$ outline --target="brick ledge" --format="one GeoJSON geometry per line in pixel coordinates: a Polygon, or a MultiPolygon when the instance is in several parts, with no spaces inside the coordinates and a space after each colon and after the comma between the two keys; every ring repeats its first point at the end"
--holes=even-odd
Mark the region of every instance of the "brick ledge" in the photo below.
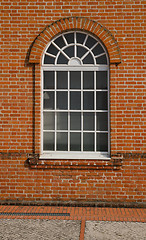
{"type": "Polygon", "coordinates": [[[39,159],[39,154],[30,154],[28,157],[28,166],[32,169],[73,169],[78,170],[76,169],[83,170],[85,169],[90,170],[109,170],[113,169],[114,170],[118,170],[120,169],[122,165],[123,155],[121,154],[113,155],[110,160],[92,159],[88,160],[84,159],[79,161],[78,159],[76,160],[72,159],[74,160],[68,159],[70,160],[64,159],[66,160],[52,159],[39,159]]]}

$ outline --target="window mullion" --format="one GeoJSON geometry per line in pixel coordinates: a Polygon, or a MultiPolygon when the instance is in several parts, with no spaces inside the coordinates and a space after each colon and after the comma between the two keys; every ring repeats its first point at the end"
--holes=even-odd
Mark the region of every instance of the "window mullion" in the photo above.
{"type": "Polygon", "coordinates": [[[74,34],[74,56],[77,57],[77,51],[76,38],[76,31],[74,34]]]}
{"type": "Polygon", "coordinates": [[[95,145],[94,148],[96,153],[96,116],[97,118],[96,109],[96,71],[94,71],[94,106],[95,114],[94,112],[95,116],[94,120],[95,118],[95,124],[94,122],[95,126],[95,130],[94,128],[95,132],[94,140],[95,138],[94,142],[95,141],[94,143],[95,145]]]}
{"type": "Polygon", "coordinates": [[[83,71],[81,71],[81,150],[83,153],[83,71]]]}
{"type": "Polygon", "coordinates": [[[88,36],[87,34],[83,43],[83,47],[85,45],[88,37],[88,36]]]}
{"type": "Polygon", "coordinates": [[[62,34],[63,39],[66,45],[67,47],[68,45],[68,44],[64,35],[62,34]]]}
{"type": "Polygon", "coordinates": [[[41,111],[42,117],[41,130],[42,130],[41,137],[42,145],[41,143],[41,148],[42,154],[43,152],[44,146],[43,148],[44,142],[44,133],[43,132],[44,128],[43,124],[44,120],[44,113],[43,109],[44,111],[44,106],[43,105],[44,99],[43,94],[44,96],[43,92],[44,94],[44,71],[42,70],[41,72],[42,76],[42,80],[41,91],[41,96],[42,94],[41,99],[42,97],[41,101],[42,99],[41,104],[41,111]]]}
{"type": "Polygon", "coordinates": [[[52,54],[46,52],[45,54],[54,58],[56,58],[56,56],[52,54]]]}
{"type": "Polygon", "coordinates": [[[98,42],[96,43],[91,47],[90,51],[91,51],[100,43],[98,42]]]}
{"type": "Polygon", "coordinates": [[[68,70],[68,151],[70,151],[70,110],[69,112],[70,108],[70,90],[69,92],[70,88],[70,73],[68,70]]]}
{"type": "Polygon", "coordinates": [[[100,54],[95,56],[95,59],[100,57],[106,54],[105,52],[100,54]]]}
{"type": "Polygon", "coordinates": [[[81,60],[82,62],[84,58],[88,55],[90,51],[88,51],[82,56],[81,60]]]}
{"type": "Polygon", "coordinates": [[[110,73],[108,69],[107,74],[108,72],[107,77],[107,82],[108,96],[108,153],[110,153],[110,88],[109,79],[109,75],[110,73]]]}
{"type": "Polygon", "coordinates": [[[57,132],[56,134],[57,128],[57,119],[56,106],[56,86],[57,80],[56,79],[57,73],[55,70],[55,85],[54,83],[55,87],[55,98],[54,105],[55,103],[54,109],[55,107],[55,150],[56,152],[57,138],[57,132]]]}

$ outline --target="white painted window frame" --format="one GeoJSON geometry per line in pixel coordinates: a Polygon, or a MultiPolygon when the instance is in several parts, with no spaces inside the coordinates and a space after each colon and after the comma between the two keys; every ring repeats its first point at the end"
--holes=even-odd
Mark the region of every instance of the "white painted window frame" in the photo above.
{"type": "MultiPolygon", "coordinates": [[[[54,40],[62,35],[63,37],[65,33],[63,33],[53,39],[46,47],[46,48],[42,57],[41,76],[41,151],[40,158],[43,159],[86,159],[90,160],[91,159],[101,159],[105,160],[110,159],[110,106],[110,94],[109,73],[109,58],[106,50],[102,43],[97,39],[95,38],[97,42],[96,46],[99,42],[102,46],[104,50],[107,57],[108,63],[107,65],[101,64],[96,64],[94,59],[94,65],[88,64],[83,64],[81,61],[81,65],[77,66],[68,65],[62,64],[57,64],[57,60],[59,55],[59,51],[57,54],[57,57],[55,56],[56,59],[55,64],[44,64],[44,57],[49,46],[54,40]],[[108,103],[108,109],[107,111],[103,110],[84,110],[84,112],[108,112],[108,152],[98,152],[96,151],[92,152],[78,151],[80,152],[74,151],[43,151],[43,111],[44,113],[43,104],[43,72],[45,71],[82,71],[94,71],[94,75],[97,71],[107,71],[107,81],[108,103]]],[[[68,112],[77,112],[77,110],[66,110],[68,112]]],[[[85,32],[81,32],[93,37],[94,38],[93,36],[85,32]]],[[[81,44],[80,44],[82,47],[87,39],[87,36],[83,45],[81,44]]],[[[93,92],[99,91],[95,90],[95,86],[93,92]]],[[[50,110],[45,110],[46,112],[50,112],[50,110]]],[[[77,32],[75,31],[69,31],[70,33],[73,32],[77,32]]],[[[84,92],[79,90],[81,94],[84,92]]],[[[92,47],[88,52],[91,52],[92,47]]],[[[106,90],[98,90],[100,91],[104,91],[106,90]]],[[[61,112],[61,110],[58,110],[58,112],[61,112]]],[[[65,112],[65,110],[62,110],[62,112],[65,112]]],[[[80,113],[83,110],[79,110],[80,113]]],[[[96,134],[96,129],[94,131],[96,134]]],[[[76,41],[75,39],[75,43],[76,45],[76,41]]],[[[62,91],[62,89],[59,90],[62,91]]],[[[70,43],[69,46],[71,45],[70,43]]],[[[73,131],[76,132],[78,131],[73,131]]]]}

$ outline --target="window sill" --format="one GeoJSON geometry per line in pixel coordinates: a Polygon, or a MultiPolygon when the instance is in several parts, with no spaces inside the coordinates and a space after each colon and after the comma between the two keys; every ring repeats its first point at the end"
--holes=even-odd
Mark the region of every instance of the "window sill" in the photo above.
{"type": "Polygon", "coordinates": [[[96,159],[87,159],[87,157],[83,159],[68,159],[60,158],[52,159],[50,154],[50,158],[48,158],[48,155],[43,155],[43,159],[41,154],[41,156],[39,158],[39,154],[29,155],[28,160],[28,164],[29,168],[34,169],[50,169],[77,170],[117,170],[121,169],[122,163],[122,156],[116,155],[111,158],[106,157],[102,158],[98,158],[96,155],[96,159]]]}
{"type": "Polygon", "coordinates": [[[85,160],[85,159],[89,160],[96,159],[94,160],[100,159],[105,160],[109,160],[111,159],[107,153],[88,153],[90,152],[83,153],[79,153],[75,152],[70,154],[66,153],[59,152],[57,153],[45,153],[40,155],[39,158],[40,159],[60,159],[77,160],[83,160],[81,159],[85,160]]]}

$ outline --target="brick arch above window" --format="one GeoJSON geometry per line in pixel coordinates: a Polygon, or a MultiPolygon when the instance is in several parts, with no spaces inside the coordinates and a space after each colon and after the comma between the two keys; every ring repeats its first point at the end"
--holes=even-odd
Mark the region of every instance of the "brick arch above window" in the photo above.
{"type": "Polygon", "coordinates": [[[107,49],[109,56],[110,60],[110,64],[117,64],[121,63],[121,56],[119,47],[117,42],[111,32],[99,23],[89,19],[82,17],[71,17],[67,18],[61,19],[55,22],[48,26],[38,35],[33,44],[31,50],[29,58],[29,62],[32,63],[40,63],[42,55],[46,46],[51,39],[56,35],[61,32],[73,29],[77,29],[81,30],[88,31],[98,37],[103,43],[107,49]]]}

